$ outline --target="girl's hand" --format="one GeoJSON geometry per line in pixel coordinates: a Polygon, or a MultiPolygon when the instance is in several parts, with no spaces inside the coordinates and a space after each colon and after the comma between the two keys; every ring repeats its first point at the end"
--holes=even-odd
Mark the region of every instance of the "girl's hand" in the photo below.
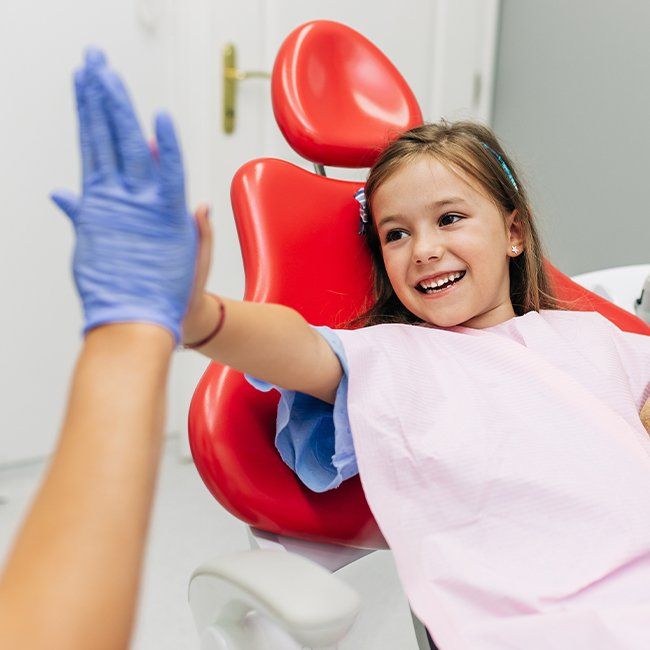
{"type": "Polygon", "coordinates": [[[194,283],[187,311],[182,324],[182,339],[184,343],[191,343],[201,340],[214,328],[218,318],[218,309],[215,301],[205,292],[205,288],[211,265],[212,249],[213,242],[212,231],[209,219],[209,208],[205,205],[200,205],[195,212],[195,220],[199,240],[194,283]]]}
{"type": "Polygon", "coordinates": [[[83,177],[81,198],[62,191],[53,193],[52,199],[71,218],[76,234],[73,268],[75,282],[83,304],[85,319],[84,333],[96,326],[117,322],[151,322],[167,328],[178,343],[181,323],[188,306],[195,270],[197,243],[197,226],[186,208],[183,165],[179,146],[171,119],[165,114],[156,115],[157,156],[152,154],[146,142],[127,92],[121,80],[107,65],[103,53],[97,50],[88,50],[84,68],[76,73],[75,80],[83,177]]]}

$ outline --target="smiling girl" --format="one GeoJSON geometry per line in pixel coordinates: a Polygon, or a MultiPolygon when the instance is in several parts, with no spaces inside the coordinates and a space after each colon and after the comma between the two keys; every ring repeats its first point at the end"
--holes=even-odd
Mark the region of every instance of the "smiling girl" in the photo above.
{"type": "Polygon", "coordinates": [[[374,304],[345,328],[312,327],[290,308],[202,298],[185,321],[198,339],[218,320],[224,330],[201,347],[208,356],[245,372],[254,387],[281,392],[276,444],[284,459],[307,486],[316,491],[331,490],[359,471],[367,501],[392,551],[410,604],[441,648],[624,649],[650,647],[650,501],[650,441],[638,414],[650,394],[650,337],[623,332],[598,313],[563,310],[551,292],[543,264],[543,253],[523,185],[491,130],[475,123],[442,123],[421,126],[403,134],[380,155],[357,198],[374,271],[374,304]],[[219,301],[229,316],[216,318],[219,301]],[[195,328],[202,312],[203,330],[195,328]]]}
{"type": "MultiPolygon", "coordinates": [[[[403,134],[380,155],[359,193],[361,228],[373,259],[374,301],[370,309],[340,329],[310,326],[296,311],[283,306],[226,300],[205,294],[199,281],[184,326],[185,339],[211,358],[247,373],[248,381],[261,390],[280,391],[276,445],[285,461],[311,490],[325,492],[359,472],[367,501],[390,547],[411,606],[441,649],[616,649],[650,648],[650,440],[638,415],[650,394],[650,337],[623,332],[598,313],[567,311],[552,295],[543,264],[543,253],[523,184],[490,129],[473,123],[444,123],[420,126],[403,134]]],[[[210,231],[202,226],[203,269],[207,269],[210,231]]]]}

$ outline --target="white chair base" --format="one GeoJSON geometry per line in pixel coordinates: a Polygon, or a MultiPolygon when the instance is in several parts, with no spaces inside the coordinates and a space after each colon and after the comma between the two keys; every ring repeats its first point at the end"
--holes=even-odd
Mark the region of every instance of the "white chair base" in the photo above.
{"type": "Polygon", "coordinates": [[[286,551],[256,549],[219,558],[201,565],[192,575],[189,588],[189,601],[201,642],[201,650],[267,650],[334,649],[349,631],[360,609],[360,600],[355,591],[324,568],[307,559],[286,551]]]}

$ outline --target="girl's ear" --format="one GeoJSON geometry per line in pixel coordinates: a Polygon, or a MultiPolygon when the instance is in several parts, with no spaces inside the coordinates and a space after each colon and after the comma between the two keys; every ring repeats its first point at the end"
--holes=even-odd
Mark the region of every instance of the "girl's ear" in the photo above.
{"type": "Polygon", "coordinates": [[[509,240],[509,246],[517,246],[520,250],[523,243],[523,227],[517,210],[515,208],[506,218],[507,229],[509,240]]]}

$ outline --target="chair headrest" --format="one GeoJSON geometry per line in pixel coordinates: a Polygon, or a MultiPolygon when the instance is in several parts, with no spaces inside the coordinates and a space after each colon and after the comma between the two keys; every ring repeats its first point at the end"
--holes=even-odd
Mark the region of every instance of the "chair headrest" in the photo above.
{"type": "Polygon", "coordinates": [[[273,110],[279,127],[290,146],[301,156],[312,162],[328,166],[356,168],[371,166],[381,150],[400,133],[424,122],[418,103],[405,80],[388,58],[370,41],[350,27],[331,21],[312,21],[297,28],[287,37],[281,46],[274,64],[271,83],[273,110]]]}

